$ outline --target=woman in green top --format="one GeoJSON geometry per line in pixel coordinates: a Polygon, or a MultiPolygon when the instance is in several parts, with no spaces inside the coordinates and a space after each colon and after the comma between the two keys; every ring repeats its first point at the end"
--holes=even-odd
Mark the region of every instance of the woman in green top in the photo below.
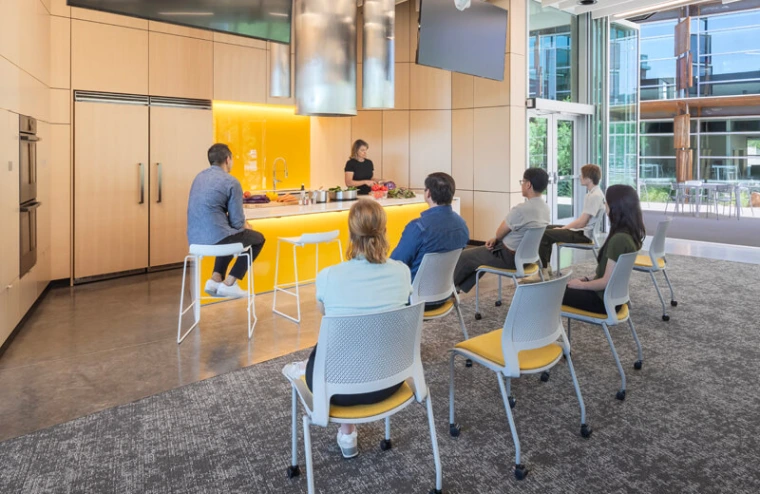
{"type": "Polygon", "coordinates": [[[619,255],[635,252],[641,249],[643,241],[646,235],[639,199],[635,189],[627,185],[613,185],[608,188],[606,194],[606,207],[611,227],[610,232],[597,257],[598,262],[594,279],[587,277],[570,280],[563,299],[563,304],[583,310],[595,313],[606,314],[606,310],[603,300],[604,293],[619,255]]]}

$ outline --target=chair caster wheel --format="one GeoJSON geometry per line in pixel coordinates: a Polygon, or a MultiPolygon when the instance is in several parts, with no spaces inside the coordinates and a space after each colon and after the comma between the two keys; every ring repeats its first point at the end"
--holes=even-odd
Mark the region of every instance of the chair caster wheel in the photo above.
{"type": "Polygon", "coordinates": [[[479,313],[475,313],[475,318],[476,320],[480,320],[482,319],[482,315],[478,312],[479,313]]]}
{"type": "Polygon", "coordinates": [[[457,423],[453,424],[450,424],[450,435],[453,437],[458,437],[460,434],[461,430],[461,426],[457,423]]]}
{"type": "Polygon", "coordinates": [[[678,304],[678,302],[674,300],[671,300],[671,306],[676,307],[678,304]]]}
{"type": "Polygon", "coordinates": [[[619,390],[616,395],[616,399],[620,400],[621,401],[625,400],[626,395],[626,391],[624,390],[619,390]]]}
{"type": "Polygon", "coordinates": [[[641,360],[637,360],[634,364],[634,368],[635,370],[639,370],[641,369],[643,364],[641,360]]]}
{"type": "Polygon", "coordinates": [[[472,367],[473,363],[471,359],[467,359],[465,365],[465,366],[469,368],[472,367]]]}
{"type": "Polygon", "coordinates": [[[512,409],[516,406],[516,398],[513,396],[509,396],[508,398],[508,402],[510,406],[511,410],[512,409]]]}
{"type": "Polygon", "coordinates": [[[663,315],[662,318],[662,320],[666,322],[670,320],[670,316],[668,315],[663,315]]]}
{"type": "Polygon", "coordinates": [[[431,490],[430,489],[429,494],[443,494],[443,491],[438,489],[435,489],[435,488],[431,490]]]}
{"type": "Polygon", "coordinates": [[[550,377],[550,373],[548,371],[544,371],[541,375],[542,376],[540,378],[542,382],[548,382],[550,377]]]}
{"type": "Polygon", "coordinates": [[[502,306],[502,301],[500,300],[495,302],[495,306],[498,307],[502,306]]]}
{"type": "Polygon", "coordinates": [[[300,476],[300,469],[298,465],[293,465],[295,466],[289,466],[287,470],[287,475],[289,479],[300,476]]]}
{"type": "Polygon", "coordinates": [[[592,432],[592,428],[586,424],[582,424],[581,429],[581,436],[584,438],[588,438],[591,436],[592,432]]]}
{"type": "Polygon", "coordinates": [[[390,439],[383,439],[382,441],[381,439],[380,447],[382,451],[386,451],[392,449],[392,443],[390,439]]]}
{"type": "Polygon", "coordinates": [[[519,465],[515,465],[515,470],[514,468],[515,476],[516,480],[523,480],[527,477],[529,470],[523,465],[517,464],[519,465]]]}

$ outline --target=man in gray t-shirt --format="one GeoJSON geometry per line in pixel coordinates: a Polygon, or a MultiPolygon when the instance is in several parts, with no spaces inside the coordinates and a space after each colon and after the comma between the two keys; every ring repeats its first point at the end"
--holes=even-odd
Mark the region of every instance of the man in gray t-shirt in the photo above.
{"type": "Polygon", "coordinates": [[[592,164],[586,164],[581,169],[581,183],[587,190],[583,211],[580,216],[567,225],[549,225],[544,234],[539,249],[539,253],[544,269],[548,270],[553,246],[556,243],[593,243],[593,232],[598,222],[604,221],[601,213],[605,211],[605,196],[598,185],[601,179],[601,170],[599,166],[592,164]]]}
{"type": "Polygon", "coordinates": [[[464,250],[457,264],[454,275],[454,281],[456,286],[467,293],[475,286],[477,269],[481,264],[503,269],[515,269],[515,252],[525,234],[526,229],[547,226],[550,220],[550,211],[542,196],[548,185],[548,174],[541,168],[530,168],[524,171],[523,179],[520,181],[522,194],[527,200],[511,209],[496,231],[495,237],[486,242],[485,246],[464,250]]]}
{"type": "MultiPolygon", "coordinates": [[[[208,151],[208,159],[211,166],[198,174],[193,181],[189,196],[187,215],[188,222],[187,233],[189,244],[215,245],[239,243],[251,248],[251,262],[258,256],[264,244],[265,240],[262,234],[251,229],[245,219],[242,188],[238,180],[230,175],[232,164],[232,153],[226,144],[214,144],[208,151]]],[[[227,269],[233,256],[216,257],[212,278],[206,282],[205,291],[212,296],[229,297],[247,297],[246,291],[238,287],[237,280],[242,279],[248,270],[246,257],[239,257],[227,276],[227,269]]]]}

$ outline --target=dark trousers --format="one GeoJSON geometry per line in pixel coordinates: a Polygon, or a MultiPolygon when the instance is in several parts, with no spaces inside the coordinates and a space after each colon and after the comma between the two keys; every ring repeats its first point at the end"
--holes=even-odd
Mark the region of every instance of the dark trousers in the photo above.
{"type": "MultiPolygon", "coordinates": [[[[390,397],[401,387],[403,383],[398,384],[385,389],[367,393],[348,395],[333,395],[330,402],[332,405],[343,406],[366,405],[377,403],[390,397]]],[[[316,344],[308,359],[305,371],[306,384],[311,391],[313,388],[313,375],[314,361],[317,347],[316,344]]]]}
{"type": "Polygon", "coordinates": [[[561,225],[549,225],[546,230],[542,238],[539,248],[539,256],[544,267],[549,267],[551,260],[552,247],[556,243],[591,243],[591,240],[584,235],[582,231],[575,231],[564,229],[560,229],[561,225]]]}
{"type": "MultiPolygon", "coordinates": [[[[595,291],[587,290],[582,290],[571,288],[566,288],[563,298],[562,304],[582,310],[602,314],[607,314],[607,312],[602,298],[595,291]]],[[[616,306],[616,311],[619,311],[622,306],[616,306]]]]}
{"type": "MultiPolygon", "coordinates": [[[[246,247],[251,247],[251,263],[254,261],[261,251],[265,242],[265,238],[261,233],[247,229],[242,232],[229,236],[217,243],[217,245],[241,243],[246,247]]],[[[239,280],[244,278],[248,270],[247,259],[246,257],[239,256],[229,273],[229,274],[239,280]]],[[[220,273],[223,279],[226,277],[227,269],[234,256],[222,256],[215,259],[214,270],[215,273],[220,273]]]]}
{"type": "Polygon", "coordinates": [[[499,242],[492,251],[484,246],[470,249],[465,249],[462,253],[455,269],[454,276],[455,286],[468,293],[475,285],[477,268],[482,265],[505,269],[516,269],[515,265],[514,252],[507,249],[503,243],[499,242]]]}

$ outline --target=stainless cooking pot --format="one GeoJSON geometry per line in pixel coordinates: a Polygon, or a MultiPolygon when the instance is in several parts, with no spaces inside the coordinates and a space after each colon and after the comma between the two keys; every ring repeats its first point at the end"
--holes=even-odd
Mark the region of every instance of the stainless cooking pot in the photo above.
{"type": "Polygon", "coordinates": [[[328,199],[328,195],[327,191],[323,190],[316,190],[312,192],[312,201],[315,203],[326,203],[328,199]]]}
{"type": "Polygon", "coordinates": [[[336,201],[353,200],[357,199],[357,190],[343,190],[338,192],[330,191],[329,196],[331,201],[336,201]]]}

